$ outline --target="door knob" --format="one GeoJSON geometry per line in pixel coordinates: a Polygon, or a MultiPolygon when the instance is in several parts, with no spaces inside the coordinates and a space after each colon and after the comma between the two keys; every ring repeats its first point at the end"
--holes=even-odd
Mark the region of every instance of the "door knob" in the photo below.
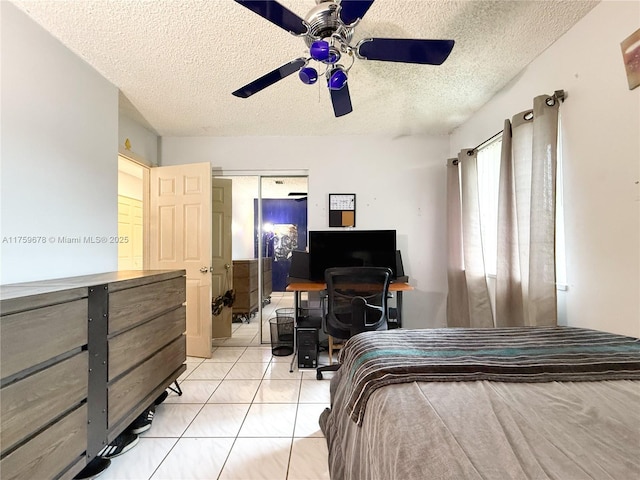
{"type": "Polygon", "coordinates": [[[207,273],[209,270],[209,268],[207,267],[201,267],[200,270],[201,273],[207,273]]]}

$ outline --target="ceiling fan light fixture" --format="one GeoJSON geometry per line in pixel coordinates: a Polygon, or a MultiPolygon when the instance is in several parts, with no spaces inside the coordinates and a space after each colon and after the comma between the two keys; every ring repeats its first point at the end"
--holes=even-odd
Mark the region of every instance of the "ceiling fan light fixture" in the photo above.
{"type": "Polygon", "coordinates": [[[299,77],[301,81],[305,84],[310,85],[315,84],[318,78],[318,73],[315,68],[309,67],[305,67],[299,70],[299,77]]]}
{"type": "Polygon", "coordinates": [[[328,87],[331,90],[340,90],[346,85],[348,78],[346,72],[340,67],[338,67],[329,72],[328,87]]]}
{"type": "Polygon", "coordinates": [[[324,63],[333,64],[337,63],[340,60],[341,56],[340,51],[334,47],[330,47],[328,56],[324,63]]]}
{"type": "Polygon", "coordinates": [[[328,59],[330,55],[330,47],[328,42],[324,40],[316,40],[311,44],[310,49],[310,55],[314,60],[319,61],[324,61],[328,59]]]}

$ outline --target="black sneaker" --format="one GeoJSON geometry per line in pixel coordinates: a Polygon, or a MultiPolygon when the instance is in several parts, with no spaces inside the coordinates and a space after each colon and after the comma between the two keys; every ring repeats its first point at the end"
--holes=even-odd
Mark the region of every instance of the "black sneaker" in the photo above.
{"type": "Polygon", "coordinates": [[[103,458],[108,459],[116,457],[128,451],[138,443],[139,439],[137,434],[130,433],[125,431],[119,435],[109,444],[102,449],[97,455],[103,458]]]}
{"type": "Polygon", "coordinates": [[[161,404],[168,396],[168,392],[165,390],[158,396],[154,402],[154,403],[156,406],[161,404]]]}
{"type": "Polygon", "coordinates": [[[111,460],[97,456],[87,464],[74,478],[74,480],[79,480],[90,479],[94,478],[98,476],[111,465],[111,460]]]}
{"type": "Polygon", "coordinates": [[[153,419],[155,411],[155,405],[153,405],[148,409],[146,410],[133,421],[126,430],[126,432],[134,434],[139,434],[146,431],[150,429],[153,419]]]}

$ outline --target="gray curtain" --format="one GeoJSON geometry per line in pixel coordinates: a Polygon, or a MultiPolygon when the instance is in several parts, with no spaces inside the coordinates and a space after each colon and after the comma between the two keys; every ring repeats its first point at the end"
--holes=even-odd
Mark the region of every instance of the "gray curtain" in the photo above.
{"type": "Polygon", "coordinates": [[[448,227],[449,245],[449,290],[447,316],[447,325],[451,327],[493,327],[493,319],[486,277],[482,245],[477,174],[477,158],[475,152],[470,150],[464,150],[459,153],[457,162],[451,161],[448,170],[448,200],[449,217],[448,227]]]}
{"type": "Polygon", "coordinates": [[[467,288],[463,257],[462,238],[462,228],[459,171],[457,158],[448,160],[447,165],[447,221],[448,269],[447,326],[452,327],[462,327],[469,326],[470,320],[467,296],[467,288]]]}
{"type": "Polygon", "coordinates": [[[496,312],[492,312],[484,264],[478,194],[477,158],[474,149],[462,150],[457,158],[448,161],[447,196],[448,237],[449,247],[449,292],[447,304],[447,324],[451,327],[475,327],[557,325],[555,271],[555,206],[558,118],[558,99],[544,95],[534,98],[534,109],[520,113],[505,122],[503,133],[499,188],[496,290],[496,312]]]}
{"type": "Polygon", "coordinates": [[[496,282],[496,326],[514,326],[557,325],[556,279],[555,272],[555,241],[556,179],[558,125],[559,102],[555,97],[543,95],[535,98],[533,110],[521,112],[505,123],[502,148],[498,216],[498,240],[496,282]]]}

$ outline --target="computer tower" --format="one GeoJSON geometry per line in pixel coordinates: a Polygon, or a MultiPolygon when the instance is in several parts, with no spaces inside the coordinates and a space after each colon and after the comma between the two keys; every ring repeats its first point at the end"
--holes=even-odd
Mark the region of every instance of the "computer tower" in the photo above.
{"type": "Polygon", "coordinates": [[[298,367],[299,368],[316,368],[318,365],[318,328],[306,328],[298,327],[297,332],[298,367]]]}

